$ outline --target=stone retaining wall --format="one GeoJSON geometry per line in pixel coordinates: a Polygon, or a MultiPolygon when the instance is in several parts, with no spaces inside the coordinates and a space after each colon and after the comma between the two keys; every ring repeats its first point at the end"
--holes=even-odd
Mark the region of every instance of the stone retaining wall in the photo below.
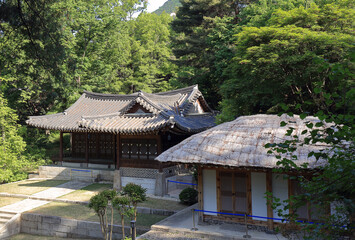
{"type": "MultiPolygon", "coordinates": [[[[103,237],[101,231],[100,224],[96,222],[82,221],[62,218],[55,216],[47,216],[38,214],[26,213],[21,214],[21,223],[20,232],[25,233],[37,235],[52,236],[68,238],[90,238],[95,239],[103,237]]],[[[121,239],[121,225],[114,225],[113,230],[113,239],[121,239]]],[[[137,234],[143,234],[150,229],[141,229],[137,228],[137,234]]],[[[125,229],[126,234],[129,233],[130,229],[127,225],[125,229]]]]}
{"type": "Polygon", "coordinates": [[[114,171],[112,170],[96,169],[84,169],[67,167],[53,166],[40,166],[39,169],[39,177],[42,178],[49,178],[61,180],[79,180],[86,181],[84,180],[91,181],[99,180],[102,181],[110,181],[112,182],[114,178],[114,171]],[[91,172],[75,171],[76,169],[85,170],[87,170],[91,172]]]}

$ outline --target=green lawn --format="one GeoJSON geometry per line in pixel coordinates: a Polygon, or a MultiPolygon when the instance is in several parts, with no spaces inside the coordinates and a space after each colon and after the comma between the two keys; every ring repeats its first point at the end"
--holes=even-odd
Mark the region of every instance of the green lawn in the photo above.
{"type": "MultiPolygon", "coordinates": [[[[106,184],[94,183],[82,189],[81,189],[60,197],[60,199],[65,199],[79,201],[89,201],[91,197],[104,190],[108,189],[112,189],[113,184],[106,184]]],[[[176,201],[171,200],[163,200],[154,198],[150,198],[148,197],[146,201],[142,203],[139,203],[138,206],[142,207],[146,207],[156,209],[163,209],[177,211],[184,209],[186,206],[176,201]]]]}
{"type": "Polygon", "coordinates": [[[151,198],[148,197],[146,201],[138,204],[138,206],[151,208],[154,209],[163,209],[167,210],[178,211],[183,209],[187,207],[187,206],[182,204],[179,202],[171,200],[166,200],[151,198]]]}
{"type": "Polygon", "coordinates": [[[15,203],[20,201],[24,199],[17,198],[5,197],[0,197],[0,207],[1,207],[15,203]]]}
{"type": "Polygon", "coordinates": [[[91,197],[104,190],[108,189],[112,189],[113,185],[111,184],[105,184],[95,183],[81,189],[60,197],[60,199],[65,199],[79,201],[89,201],[91,197]]]}
{"type": "Polygon", "coordinates": [[[26,180],[24,181],[17,182],[13,183],[5,184],[0,185],[0,192],[10,193],[15,194],[20,194],[31,195],[44,190],[48,189],[48,188],[57,186],[66,182],[68,181],[66,180],[26,180]]]}
{"type": "MultiPolygon", "coordinates": [[[[52,202],[30,211],[28,212],[46,215],[58,216],[65,218],[81,220],[99,222],[99,219],[95,212],[86,206],[77,204],[66,203],[52,202]]],[[[137,226],[146,228],[150,228],[150,226],[166,218],[166,216],[155,215],[145,214],[138,214],[137,221],[137,226]]],[[[120,217],[118,213],[114,212],[114,224],[120,224],[120,217]]],[[[128,227],[130,221],[128,218],[126,221],[128,227]]]]}

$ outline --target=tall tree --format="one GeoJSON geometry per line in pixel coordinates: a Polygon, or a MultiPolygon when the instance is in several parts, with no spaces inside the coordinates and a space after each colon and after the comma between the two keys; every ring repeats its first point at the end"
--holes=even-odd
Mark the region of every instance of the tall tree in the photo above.
{"type": "Polygon", "coordinates": [[[131,49],[131,53],[129,63],[132,74],[125,83],[126,87],[134,86],[134,90],[143,90],[149,92],[156,92],[168,90],[170,88],[170,84],[169,80],[174,76],[175,66],[171,61],[173,54],[170,48],[170,38],[171,30],[169,25],[172,19],[168,14],[164,13],[160,15],[146,13],[142,13],[134,20],[130,22],[131,49]]]}
{"type": "Polygon", "coordinates": [[[173,51],[177,59],[176,61],[179,67],[178,80],[181,85],[195,83],[201,85],[201,89],[209,102],[211,102],[213,107],[216,107],[219,100],[218,91],[218,81],[214,81],[213,77],[214,68],[213,64],[216,60],[214,49],[210,46],[208,37],[215,25],[214,18],[219,18],[228,17],[228,24],[236,24],[239,20],[238,15],[243,6],[250,1],[233,1],[219,0],[215,1],[209,0],[183,0],[177,13],[176,18],[172,23],[172,28],[177,33],[173,37],[173,51]]]}
{"type": "Polygon", "coordinates": [[[233,119],[239,115],[257,113],[274,113],[279,111],[278,104],[282,102],[289,104],[296,113],[301,110],[299,104],[308,103],[308,111],[314,113],[325,108],[321,100],[324,96],[319,96],[315,88],[322,86],[328,93],[330,89],[337,89],[339,95],[350,88],[351,81],[349,77],[341,80],[332,80],[330,68],[332,64],[340,63],[351,66],[349,52],[353,48],[354,36],[349,33],[354,17],[354,10],[332,3],[321,6],[313,4],[307,9],[302,6],[289,11],[277,10],[267,22],[267,26],[261,27],[245,27],[236,35],[237,39],[235,43],[235,55],[225,72],[228,79],[222,86],[221,91],[223,96],[222,107],[222,121],[233,119]],[[329,15],[333,16],[329,22],[329,15]]]}

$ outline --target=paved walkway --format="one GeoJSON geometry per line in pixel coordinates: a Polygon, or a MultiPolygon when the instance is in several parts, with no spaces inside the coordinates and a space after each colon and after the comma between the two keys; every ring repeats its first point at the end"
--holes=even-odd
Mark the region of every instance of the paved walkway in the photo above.
{"type": "MultiPolygon", "coordinates": [[[[69,181],[69,182],[62,184],[34,194],[30,196],[34,196],[42,198],[53,199],[54,199],[72,192],[87,186],[93,183],[88,182],[70,181],[69,181]]],[[[5,206],[0,208],[0,212],[3,211],[3,212],[22,213],[46,204],[50,202],[51,201],[36,200],[30,199],[26,199],[19,202],[5,206]]]]}
{"type": "MultiPolygon", "coordinates": [[[[246,239],[242,237],[246,234],[245,230],[245,226],[236,224],[230,224],[226,223],[222,224],[210,224],[196,225],[197,231],[192,231],[191,228],[193,228],[192,209],[198,207],[195,205],[183,210],[178,213],[167,218],[156,224],[151,227],[152,230],[141,236],[140,235],[140,239],[159,240],[167,239],[168,238],[172,240],[181,240],[210,239],[246,239]]],[[[250,239],[265,240],[287,240],[279,234],[269,234],[262,231],[252,230],[247,231],[251,237],[250,239]]],[[[198,214],[199,213],[195,212],[195,218],[197,222],[198,214]]]]}

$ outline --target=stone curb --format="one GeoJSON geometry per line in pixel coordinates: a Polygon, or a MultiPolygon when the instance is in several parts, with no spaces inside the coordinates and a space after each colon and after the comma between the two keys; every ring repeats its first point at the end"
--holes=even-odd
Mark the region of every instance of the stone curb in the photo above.
{"type": "Polygon", "coordinates": [[[0,197],[11,197],[15,198],[30,199],[34,200],[49,201],[57,202],[72,203],[84,205],[88,205],[89,203],[90,202],[82,201],[68,200],[64,199],[48,198],[38,197],[29,195],[19,194],[18,194],[0,193],[0,197]]]}
{"type": "MultiPolygon", "coordinates": [[[[180,233],[184,235],[191,235],[197,238],[204,239],[224,240],[245,240],[245,238],[222,234],[209,232],[207,233],[202,231],[198,231],[188,230],[184,228],[176,228],[169,226],[170,227],[165,226],[151,225],[151,230],[166,232],[176,233],[180,233]]],[[[248,238],[251,240],[266,240],[268,239],[260,238],[248,238]]],[[[144,239],[144,235],[142,235],[140,239],[144,239]]]]}
{"type": "MultiPolygon", "coordinates": [[[[47,198],[32,196],[30,195],[18,194],[0,193],[0,197],[8,197],[19,198],[36,200],[49,201],[57,202],[70,203],[76,204],[87,205],[90,203],[86,201],[79,201],[63,199],[51,198],[47,198]]],[[[151,214],[166,216],[170,216],[178,212],[176,211],[161,209],[155,209],[143,207],[138,207],[137,210],[138,213],[151,214]]]]}

